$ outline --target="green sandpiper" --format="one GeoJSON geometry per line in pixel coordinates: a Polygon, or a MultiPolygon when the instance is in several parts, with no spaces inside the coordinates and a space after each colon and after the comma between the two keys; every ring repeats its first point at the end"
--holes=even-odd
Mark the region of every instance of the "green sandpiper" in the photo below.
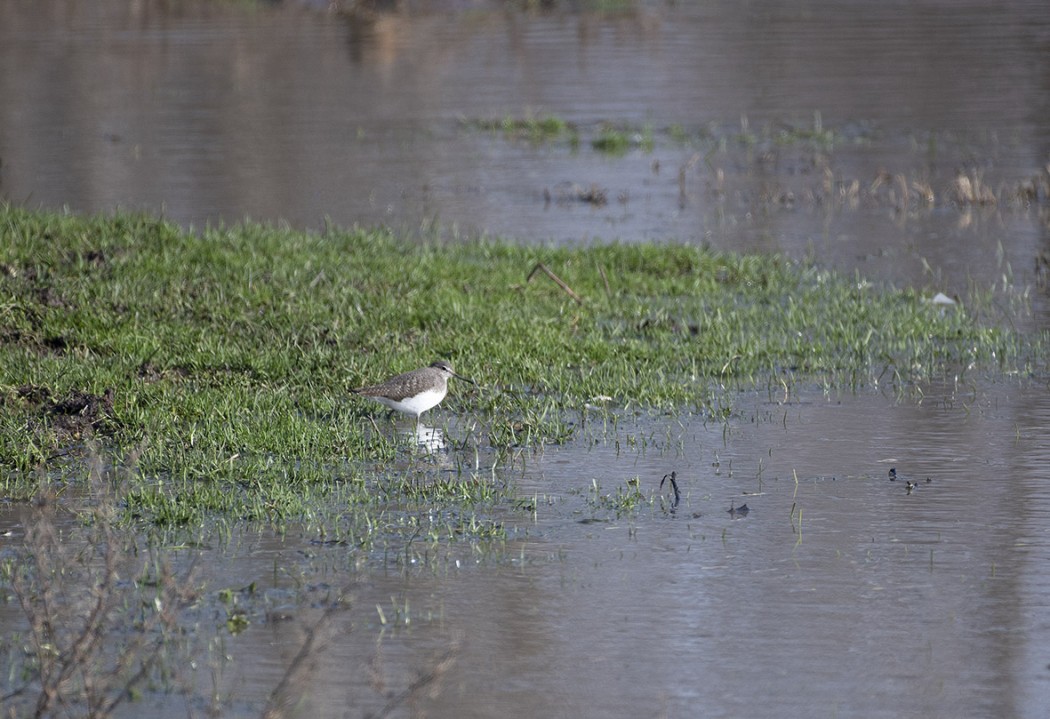
{"type": "Polygon", "coordinates": [[[418,421],[421,414],[439,404],[447,394],[449,377],[453,377],[477,385],[474,381],[456,373],[447,361],[439,360],[426,367],[417,369],[393,377],[379,384],[352,389],[352,393],[368,397],[394,410],[413,416],[418,421]]]}

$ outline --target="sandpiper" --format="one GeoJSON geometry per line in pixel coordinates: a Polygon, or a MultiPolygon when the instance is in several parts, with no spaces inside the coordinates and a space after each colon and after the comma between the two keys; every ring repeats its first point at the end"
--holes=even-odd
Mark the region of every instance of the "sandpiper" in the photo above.
{"type": "Polygon", "coordinates": [[[439,404],[447,394],[447,383],[451,376],[477,385],[474,381],[455,373],[448,362],[440,360],[434,362],[428,367],[416,369],[393,377],[379,384],[354,389],[350,392],[371,398],[392,409],[415,417],[417,421],[422,413],[439,404]]]}

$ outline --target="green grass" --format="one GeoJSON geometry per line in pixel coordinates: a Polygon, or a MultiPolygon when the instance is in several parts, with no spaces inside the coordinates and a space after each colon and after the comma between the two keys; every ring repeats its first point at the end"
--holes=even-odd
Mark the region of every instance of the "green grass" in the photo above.
{"type": "MultiPolygon", "coordinates": [[[[492,453],[573,440],[581,417],[594,405],[727,417],[738,389],[807,383],[850,390],[878,383],[904,384],[949,373],[1027,372],[1042,354],[1046,338],[1026,338],[987,321],[997,303],[977,293],[947,313],[931,305],[922,291],[872,287],[860,280],[774,256],[744,256],[679,245],[613,245],[578,248],[525,247],[506,242],[410,243],[381,230],[332,231],[321,235],[253,224],[191,233],[157,219],[137,215],[85,218],[2,207],[0,216],[0,495],[25,498],[34,492],[38,467],[61,475],[85,434],[95,434],[117,459],[133,453],[137,478],[125,491],[128,514],[162,524],[193,524],[208,516],[281,521],[311,514],[318,502],[359,503],[402,452],[381,407],[346,393],[352,387],[445,358],[481,386],[453,382],[449,398],[429,418],[460,417],[452,442],[492,453]],[[102,399],[110,391],[93,427],[80,427],[57,407],[79,392],[102,399]],[[579,303],[542,272],[525,281],[540,260],[583,299],[579,303]]],[[[437,502],[471,507],[501,500],[467,485],[475,456],[455,449],[453,478],[418,488],[395,485],[410,509],[437,502]]]]}
{"type": "Polygon", "coordinates": [[[562,118],[551,115],[541,115],[518,118],[508,116],[498,119],[484,119],[467,122],[467,126],[491,132],[497,132],[510,139],[524,139],[534,144],[567,141],[572,148],[579,145],[579,132],[574,124],[562,118]]]}
{"type": "Polygon", "coordinates": [[[625,154],[634,147],[639,147],[646,152],[652,152],[655,144],[652,126],[647,125],[640,129],[618,127],[603,123],[595,136],[591,141],[592,148],[601,153],[617,156],[625,154]]]}
{"type": "Polygon", "coordinates": [[[600,517],[604,515],[619,519],[632,516],[647,506],[652,507],[655,502],[654,493],[645,494],[640,489],[640,479],[636,477],[626,481],[624,485],[617,487],[615,492],[605,492],[597,479],[593,479],[587,503],[595,514],[600,517]]]}

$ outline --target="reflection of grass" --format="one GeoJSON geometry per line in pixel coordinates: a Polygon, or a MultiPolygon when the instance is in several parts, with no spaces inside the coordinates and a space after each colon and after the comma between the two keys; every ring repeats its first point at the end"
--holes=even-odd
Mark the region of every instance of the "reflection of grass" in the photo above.
{"type": "Polygon", "coordinates": [[[339,538],[366,547],[385,537],[432,536],[498,539],[501,528],[468,520],[478,509],[504,500],[475,483],[479,448],[497,454],[575,438],[579,413],[599,396],[606,407],[650,407],[725,415],[737,389],[803,381],[834,387],[907,382],[944,373],[1013,369],[1041,357],[1041,348],[985,321],[1001,305],[976,292],[952,311],[940,311],[916,291],[878,289],[857,279],[772,256],[743,256],[675,245],[534,248],[506,242],[411,243],[383,231],[329,231],[322,235],[256,225],[191,233],[155,219],[133,215],[88,219],[0,207],[0,314],[5,339],[0,348],[0,450],[7,496],[33,496],[38,465],[61,475],[65,455],[75,455],[82,436],[95,433],[117,452],[146,447],[122,497],[126,516],[168,525],[193,525],[209,515],[277,523],[318,515],[320,505],[353,507],[339,538]],[[415,487],[396,481],[394,494],[377,496],[373,488],[401,471],[388,469],[406,451],[392,427],[371,405],[348,396],[346,389],[427,363],[443,356],[482,385],[454,384],[432,421],[454,414],[471,418],[449,437],[450,476],[415,487]],[[426,504],[453,509],[467,521],[411,527],[410,514],[426,504]],[[70,407],[97,412],[96,421],[69,422],[70,407]],[[527,279],[539,262],[550,271],[527,279]]]}
{"type": "MultiPolygon", "coordinates": [[[[11,652],[4,663],[9,668],[0,681],[18,683],[15,687],[0,685],[5,713],[41,716],[74,715],[105,718],[126,701],[136,696],[142,686],[153,681],[169,682],[177,675],[172,654],[176,651],[178,611],[192,591],[185,578],[174,575],[166,562],[135,546],[134,541],[115,530],[116,500],[110,488],[112,477],[104,477],[97,459],[89,476],[92,501],[80,527],[62,529],[57,522],[59,506],[49,487],[42,487],[28,523],[22,550],[3,565],[1,584],[9,584],[23,611],[29,628],[24,639],[17,643],[25,652],[11,652]]],[[[8,645],[9,637],[0,638],[0,646],[8,645]]]]}

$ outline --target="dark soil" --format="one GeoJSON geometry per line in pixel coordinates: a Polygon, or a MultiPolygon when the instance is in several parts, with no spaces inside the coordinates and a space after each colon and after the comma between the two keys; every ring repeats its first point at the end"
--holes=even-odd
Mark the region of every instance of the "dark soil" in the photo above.
{"type": "Polygon", "coordinates": [[[107,389],[102,395],[98,395],[74,389],[61,399],[52,399],[51,392],[47,387],[25,385],[16,390],[18,397],[28,404],[33,411],[36,421],[46,421],[59,437],[77,438],[93,436],[98,432],[112,427],[116,423],[113,404],[114,392],[112,388],[107,389]]]}

